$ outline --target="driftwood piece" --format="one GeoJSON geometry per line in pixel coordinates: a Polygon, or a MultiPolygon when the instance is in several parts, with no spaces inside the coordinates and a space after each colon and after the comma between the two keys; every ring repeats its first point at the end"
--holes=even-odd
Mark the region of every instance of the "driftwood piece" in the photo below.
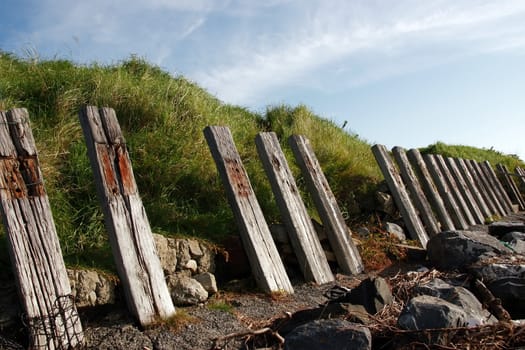
{"type": "Polygon", "coordinates": [[[425,225],[426,231],[430,237],[440,232],[440,226],[435,217],[429,202],[426,197],[419,181],[407,158],[406,151],[400,147],[393,147],[392,152],[400,170],[401,176],[410,193],[410,195],[420,215],[422,220],[425,225]]]}
{"type": "Polygon", "coordinates": [[[496,195],[493,188],[488,180],[486,175],[479,163],[473,160],[469,160],[473,168],[478,174],[478,178],[483,185],[487,194],[489,198],[495,206],[496,210],[495,214],[502,216],[506,216],[506,211],[500,202],[500,201],[496,195]]]}
{"type": "Polygon", "coordinates": [[[518,205],[520,210],[525,210],[525,202],[516,184],[512,178],[511,174],[506,166],[502,164],[497,164],[496,167],[500,174],[503,179],[503,184],[507,191],[507,192],[514,200],[518,205]]]}
{"type": "Polygon", "coordinates": [[[409,233],[413,239],[418,239],[423,247],[426,247],[429,238],[415,208],[412,204],[406,188],[385,146],[381,145],[373,145],[372,151],[383,174],[394,199],[406,225],[409,233]]]}
{"type": "Polygon", "coordinates": [[[452,174],[442,155],[436,154],[434,156],[439,167],[444,177],[448,184],[452,194],[455,198],[456,202],[461,210],[466,221],[470,225],[475,225],[476,221],[473,216],[466,202],[466,198],[464,196],[464,192],[459,186],[452,174]]]}
{"type": "Polygon", "coordinates": [[[265,219],[235,145],[230,131],[227,127],[209,126],[204,129],[204,134],[224,185],[229,202],[240,230],[241,238],[251,266],[254,277],[262,290],[269,293],[283,291],[293,294],[293,288],[289,280],[265,219]]]}
{"type": "Polygon", "coordinates": [[[452,219],[455,227],[461,229],[465,229],[470,228],[464,217],[448,185],[448,184],[437,163],[434,155],[427,154],[424,157],[425,162],[430,173],[437,188],[439,193],[445,204],[448,212],[452,219]]]}
{"type": "Polygon", "coordinates": [[[496,175],[489,161],[485,161],[480,163],[480,165],[483,169],[489,181],[495,192],[495,193],[503,207],[508,214],[513,212],[512,206],[512,202],[503,187],[500,181],[496,175]]]}
{"type": "Polygon", "coordinates": [[[79,117],[87,144],[88,153],[95,178],[97,190],[104,214],[105,222],[117,269],[124,288],[127,303],[131,312],[143,326],[174,315],[175,311],[156,250],[148,219],[139,195],[127,149],[114,109],[88,106],[81,110],[79,117]]]}
{"type": "Polygon", "coordinates": [[[11,259],[17,283],[18,292],[26,314],[26,319],[30,333],[30,348],[41,349],[66,349],[80,347],[83,342],[82,326],[71,295],[71,290],[48,198],[44,186],[37,153],[31,129],[27,109],[14,109],[7,112],[0,112],[0,195],[2,219],[6,231],[11,259]]]}
{"type": "Polygon", "coordinates": [[[406,154],[423,186],[424,191],[432,206],[439,220],[442,230],[456,230],[452,219],[446,209],[445,204],[438,191],[436,186],[420,153],[417,149],[410,149],[406,154]]]}
{"type": "Polygon", "coordinates": [[[311,194],[322,222],[326,229],[327,237],[334,252],[339,266],[343,272],[353,274],[358,274],[362,272],[364,268],[360,255],[351,237],[351,233],[345,222],[335,197],[322,170],[308,139],[301,135],[292,135],[288,140],[294,154],[295,159],[300,167],[310,194],[311,194]]]}
{"type": "Polygon", "coordinates": [[[484,219],[490,217],[492,214],[490,210],[485,201],[485,199],[481,193],[476,181],[470,171],[464,159],[460,158],[455,158],[454,161],[468,187],[475,200],[478,205],[478,207],[482,214],[484,219]]]}
{"type": "Polygon", "coordinates": [[[281,148],[277,136],[274,132],[266,132],[257,134],[256,143],[258,153],[270,182],[273,192],[294,251],[306,280],[321,284],[333,281],[334,277],[312,222],[302,199],[287,161],[281,148]]]}
{"type": "Polygon", "coordinates": [[[444,159],[457,185],[458,185],[459,191],[463,193],[465,201],[474,219],[476,224],[483,224],[485,220],[484,221],[484,216],[478,206],[476,200],[463,176],[463,175],[454,159],[449,157],[444,158],[444,159]]]}

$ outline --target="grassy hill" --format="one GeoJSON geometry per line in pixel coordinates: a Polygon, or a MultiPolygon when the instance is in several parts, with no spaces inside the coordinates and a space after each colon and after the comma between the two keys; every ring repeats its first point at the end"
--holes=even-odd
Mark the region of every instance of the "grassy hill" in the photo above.
{"type": "MultiPolygon", "coordinates": [[[[22,59],[0,51],[0,110],[25,106],[29,111],[54,216],[66,261],[88,263],[99,254],[110,254],[84,142],[77,114],[81,106],[88,104],[111,107],[115,109],[128,144],[140,192],[154,231],[171,235],[190,235],[218,241],[225,236],[236,232],[235,224],[213,161],[202,133],[206,125],[224,125],[230,128],[268,222],[280,221],[270,187],[257,156],[254,139],[259,131],[276,131],[300,186],[303,182],[286,141],[290,134],[304,134],[309,138],[342,209],[349,221],[362,214],[359,205],[368,202],[375,187],[382,178],[367,142],[341,129],[334,123],[314,114],[305,106],[271,106],[261,115],[241,107],[225,104],[182,76],[173,76],[135,56],[114,65],[77,65],[65,60],[38,61],[22,59]]],[[[498,154],[496,158],[486,158],[484,151],[493,156],[493,151],[480,150],[479,156],[493,163],[517,159],[498,154]]],[[[452,156],[459,148],[435,148],[452,156]]],[[[310,212],[315,217],[311,202],[307,200],[310,212]]]]}

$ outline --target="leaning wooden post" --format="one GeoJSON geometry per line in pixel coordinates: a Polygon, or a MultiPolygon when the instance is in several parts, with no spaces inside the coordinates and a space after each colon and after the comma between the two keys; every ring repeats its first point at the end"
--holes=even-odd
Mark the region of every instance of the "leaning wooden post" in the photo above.
{"type": "Polygon", "coordinates": [[[516,174],[519,178],[522,185],[525,186],[525,170],[518,166],[519,167],[515,167],[515,172],[516,174]]]}
{"type": "Polygon", "coordinates": [[[313,224],[302,199],[289,166],[280,146],[277,136],[274,132],[264,132],[257,135],[256,144],[260,159],[267,174],[283,220],[287,229],[290,240],[306,280],[321,284],[333,281],[334,278],[313,224]]]}
{"type": "Polygon", "coordinates": [[[445,207],[444,202],[440,195],[424,161],[418,149],[411,149],[407,152],[407,156],[418,176],[423,186],[425,193],[429,199],[433,208],[436,213],[441,225],[442,230],[455,230],[454,224],[450,216],[445,207]]]}
{"type": "Polygon", "coordinates": [[[503,178],[503,183],[507,189],[507,191],[513,198],[518,205],[520,210],[525,210],[525,204],[517,186],[511,176],[506,166],[502,164],[497,164],[496,166],[498,170],[503,178]]]}
{"type": "Polygon", "coordinates": [[[148,219],[139,195],[125,141],[114,110],[110,108],[99,108],[92,106],[87,106],[80,111],[80,120],[86,141],[88,152],[105,218],[105,223],[117,268],[124,290],[129,309],[144,327],[160,319],[165,319],[175,315],[175,310],[156,250],[148,219]]]}
{"type": "Polygon", "coordinates": [[[467,183],[453,158],[447,157],[443,157],[451,173],[454,178],[459,189],[464,195],[465,202],[469,209],[474,219],[476,224],[484,224],[484,217],[479,208],[473,194],[471,193],[469,185],[467,183]]]}
{"type": "Polygon", "coordinates": [[[418,239],[425,249],[428,240],[428,236],[418,215],[410,199],[405,186],[403,183],[400,175],[391,159],[385,146],[381,145],[374,145],[372,148],[373,153],[380,168],[383,174],[396,203],[410,234],[413,239],[418,239]]]}
{"type": "Polygon", "coordinates": [[[485,199],[480,191],[478,185],[470,171],[464,159],[460,158],[453,159],[463,178],[469,188],[471,193],[475,199],[481,212],[483,216],[483,222],[485,221],[484,219],[491,216],[492,214],[486,203],[485,199]]]}
{"type": "Polygon", "coordinates": [[[83,343],[82,326],[72,297],[67,273],[54,223],[48,198],[44,186],[37,153],[31,129],[27,109],[14,109],[5,113],[0,110],[0,198],[3,223],[6,231],[11,259],[15,274],[19,296],[26,313],[30,336],[30,349],[69,349],[80,347],[83,343]]]}
{"type": "Polygon", "coordinates": [[[420,182],[410,164],[407,157],[406,152],[403,148],[395,146],[392,150],[392,152],[400,170],[401,176],[408,189],[416,207],[420,214],[425,225],[427,231],[430,236],[432,236],[440,232],[440,227],[438,222],[435,217],[431,207],[422,189],[420,182]]]}
{"type": "Polygon", "coordinates": [[[499,215],[504,216],[507,214],[505,209],[502,204],[498,198],[485,173],[482,169],[479,163],[474,160],[469,160],[473,168],[477,172],[478,176],[485,188],[486,192],[496,208],[499,215]]]}
{"type": "Polygon", "coordinates": [[[292,135],[288,140],[298,164],[305,179],[306,184],[313,199],[322,222],[327,230],[327,237],[336,257],[337,262],[342,271],[349,274],[358,274],[362,272],[364,268],[360,255],[352,239],[350,231],[346,224],[342,215],[336,199],[326,179],[309,141],[305,136],[299,135],[292,135]]]}
{"type": "Polygon", "coordinates": [[[461,210],[466,221],[470,225],[475,225],[476,221],[473,216],[468,206],[467,206],[463,191],[461,191],[457,183],[451,173],[442,155],[436,154],[434,156],[437,163],[455,199],[458,206],[461,210]]]}
{"type": "Polygon", "coordinates": [[[456,228],[463,229],[468,229],[469,227],[456,201],[453,196],[449,187],[438,165],[434,156],[430,154],[426,154],[424,157],[427,167],[440,194],[453,221],[456,228]]]}
{"type": "Polygon", "coordinates": [[[241,238],[251,266],[252,272],[259,288],[268,293],[282,291],[293,294],[293,288],[289,280],[265,219],[235,145],[230,131],[227,127],[215,126],[209,126],[204,129],[204,134],[224,185],[229,202],[240,230],[241,238]]]}
{"type": "Polygon", "coordinates": [[[486,217],[490,217],[496,214],[500,214],[494,200],[490,195],[482,178],[478,172],[476,167],[474,165],[476,161],[470,160],[464,160],[464,163],[474,180],[474,182],[484,200],[486,205],[489,209],[489,215],[486,217]]]}
{"type": "Polygon", "coordinates": [[[485,172],[488,179],[500,201],[505,210],[509,213],[513,212],[512,203],[508,195],[504,189],[500,181],[496,175],[489,161],[485,161],[480,163],[480,167],[481,166],[485,172]]]}

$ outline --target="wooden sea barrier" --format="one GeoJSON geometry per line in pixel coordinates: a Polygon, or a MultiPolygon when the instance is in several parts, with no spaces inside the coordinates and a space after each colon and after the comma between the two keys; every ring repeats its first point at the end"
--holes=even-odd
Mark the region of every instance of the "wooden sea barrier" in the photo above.
{"type": "Polygon", "coordinates": [[[461,191],[457,183],[451,173],[442,155],[436,154],[434,156],[441,171],[451,190],[451,192],[455,199],[468,225],[475,225],[476,222],[466,202],[463,191],[461,191]]]}
{"type": "Polygon", "coordinates": [[[110,108],[100,108],[93,106],[87,106],[81,110],[79,117],[86,141],[88,152],[96,183],[97,190],[104,214],[106,227],[120,279],[123,285],[127,303],[131,312],[143,326],[151,324],[156,321],[171,317],[176,313],[157,254],[149,222],[138,192],[126,144],[114,110],[110,108]]]}
{"type": "Polygon", "coordinates": [[[362,272],[364,268],[360,255],[351,237],[351,233],[345,222],[335,197],[332,192],[308,139],[302,135],[292,135],[288,140],[297,162],[300,167],[309,191],[313,199],[322,222],[327,231],[327,237],[334,252],[338,264],[343,273],[358,274],[362,272]]]}
{"type": "Polygon", "coordinates": [[[515,170],[516,175],[517,175],[521,182],[522,186],[525,186],[525,170],[520,167],[516,167],[515,170]]]}
{"type": "Polygon", "coordinates": [[[511,176],[511,174],[506,166],[502,164],[497,164],[496,167],[498,171],[503,179],[503,184],[507,191],[514,200],[518,206],[520,210],[525,210],[525,202],[519,190],[511,176]]]}
{"type": "Polygon", "coordinates": [[[398,171],[395,166],[385,146],[376,144],[377,145],[372,146],[372,151],[381,170],[404,221],[410,235],[414,239],[418,239],[423,247],[426,247],[429,238],[414,206],[411,201],[407,190],[398,171]]]}
{"type": "Polygon", "coordinates": [[[426,231],[430,237],[440,232],[440,226],[434,214],[430,204],[425,195],[416,174],[412,168],[407,157],[406,151],[400,147],[393,147],[392,152],[400,171],[402,179],[408,188],[411,197],[417,210],[418,211],[425,226],[426,231]]]}
{"type": "Polygon", "coordinates": [[[2,219],[6,232],[9,251],[16,279],[19,297],[26,313],[25,317],[30,333],[30,349],[69,349],[81,347],[84,341],[81,323],[71,295],[71,290],[47,194],[45,190],[37,153],[27,110],[23,109],[13,109],[7,112],[0,111],[0,195],[2,219]]]}
{"type": "Polygon", "coordinates": [[[437,163],[436,159],[434,155],[427,154],[423,156],[423,157],[431,175],[434,182],[444,202],[448,212],[454,222],[454,226],[458,229],[468,229],[469,226],[464,217],[462,213],[442,172],[440,168],[437,163]]]}
{"type": "Polygon", "coordinates": [[[455,158],[454,161],[457,167],[462,175],[474,198],[483,216],[483,222],[485,221],[484,219],[490,217],[492,214],[476,182],[465,162],[465,160],[461,158],[455,158]]]}
{"type": "Polygon", "coordinates": [[[507,214],[513,212],[512,202],[503,187],[489,161],[485,161],[480,163],[480,165],[484,171],[495,193],[507,214]]]}
{"type": "Polygon", "coordinates": [[[484,221],[484,216],[478,206],[475,198],[473,194],[471,193],[470,188],[464,178],[462,173],[453,158],[447,157],[443,157],[448,168],[450,172],[458,187],[459,192],[463,194],[463,198],[474,220],[474,224],[483,224],[485,220],[484,221]]]}
{"type": "Polygon", "coordinates": [[[446,208],[443,200],[440,195],[424,160],[418,149],[410,149],[407,153],[408,158],[420,180],[424,191],[431,204],[431,205],[435,212],[440,223],[442,230],[456,230],[453,221],[446,208]]]}
{"type": "Polygon", "coordinates": [[[259,287],[267,293],[276,292],[282,292],[293,293],[293,289],[266,222],[259,204],[257,200],[247,174],[235,145],[229,128],[218,126],[209,126],[204,129],[204,134],[224,185],[229,202],[240,230],[241,238],[250,263],[253,275],[259,287]]]}
{"type": "Polygon", "coordinates": [[[303,201],[276,134],[272,132],[258,133],[255,140],[259,156],[269,180],[279,209],[294,251],[306,280],[321,284],[333,281],[334,278],[317,234],[303,201]]]}
{"type": "Polygon", "coordinates": [[[496,209],[496,214],[500,216],[504,216],[507,214],[505,209],[504,209],[492,187],[485,173],[481,167],[479,163],[473,160],[469,160],[474,170],[477,172],[480,183],[482,183],[488,196],[494,205],[496,209]]]}
{"type": "Polygon", "coordinates": [[[487,215],[487,218],[496,215],[501,215],[498,210],[498,208],[494,200],[490,195],[488,190],[484,182],[478,172],[476,167],[473,165],[477,163],[472,160],[463,159],[464,163],[466,167],[472,176],[475,184],[479,190],[479,192],[482,196],[486,204],[489,209],[489,215],[487,215]]]}

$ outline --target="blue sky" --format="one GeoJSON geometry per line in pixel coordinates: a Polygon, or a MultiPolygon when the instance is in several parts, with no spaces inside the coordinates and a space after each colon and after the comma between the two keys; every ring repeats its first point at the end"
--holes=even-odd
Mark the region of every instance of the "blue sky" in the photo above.
{"type": "Polygon", "coordinates": [[[439,0],[434,1],[410,0],[244,0],[89,0],[2,0],[0,10],[3,15],[0,33],[0,49],[23,56],[69,59],[79,63],[117,63],[134,53],[176,75],[181,74],[194,81],[225,102],[241,105],[262,113],[267,106],[283,103],[307,105],[318,114],[341,125],[346,121],[346,129],[371,142],[407,148],[425,146],[437,141],[491,148],[525,158],[525,1],[439,0]]]}

